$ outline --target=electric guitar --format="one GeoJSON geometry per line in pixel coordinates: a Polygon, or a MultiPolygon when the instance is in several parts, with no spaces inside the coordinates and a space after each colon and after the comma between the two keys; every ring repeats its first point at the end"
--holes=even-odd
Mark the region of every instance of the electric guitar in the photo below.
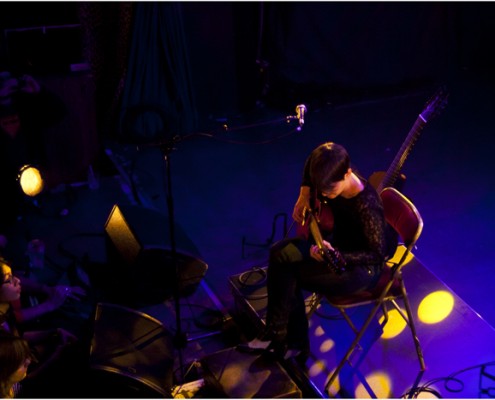
{"type": "Polygon", "coordinates": [[[413,126],[399,150],[387,171],[374,172],[369,178],[370,183],[380,194],[384,187],[394,186],[402,168],[412,148],[426,124],[436,116],[447,106],[448,94],[442,86],[427,102],[423,111],[418,116],[413,126]]]}

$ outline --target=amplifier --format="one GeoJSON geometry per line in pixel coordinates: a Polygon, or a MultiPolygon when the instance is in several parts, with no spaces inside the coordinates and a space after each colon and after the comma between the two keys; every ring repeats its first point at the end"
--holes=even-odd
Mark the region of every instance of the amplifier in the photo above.
{"type": "Polygon", "coordinates": [[[254,267],[240,274],[229,276],[229,282],[234,300],[234,311],[237,316],[245,319],[254,330],[258,333],[263,331],[266,323],[267,299],[267,290],[266,285],[267,271],[267,267],[254,267]]]}

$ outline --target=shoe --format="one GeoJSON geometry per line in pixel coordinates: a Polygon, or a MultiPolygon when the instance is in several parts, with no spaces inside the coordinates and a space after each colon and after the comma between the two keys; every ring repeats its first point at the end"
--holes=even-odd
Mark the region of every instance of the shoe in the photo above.
{"type": "Polygon", "coordinates": [[[285,358],[287,351],[287,346],[284,341],[272,340],[264,341],[257,338],[247,343],[243,343],[236,346],[237,350],[244,353],[257,354],[272,357],[278,360],[282,360],[285,358]]]}
{"type": "Polygon", "coordinates": [[[247,343],[242,343],[236,346],[236,349],[241,352],[246,353],[257,354],[261,354],[266,351],[270,346],[271,342],[270,340],[264,341],[257,338],[254,339],[247,343]]]}

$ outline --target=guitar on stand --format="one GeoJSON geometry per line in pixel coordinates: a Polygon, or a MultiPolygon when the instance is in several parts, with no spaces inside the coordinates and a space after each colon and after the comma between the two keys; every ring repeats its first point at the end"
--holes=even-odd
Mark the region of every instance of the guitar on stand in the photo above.
{"type": "Polygon", "coordinates": [[[380,194],[384,187],[394,186],[402,168],[412,148],[426,124],[442,111],[447,104],[448,94],[444,88],[440,88],[426,104],[424,109],[418,116],[413,126],[399,150],[390,166],[386,172],[381,171],[375,172],[368,178],[370,183],[380,194]]]}

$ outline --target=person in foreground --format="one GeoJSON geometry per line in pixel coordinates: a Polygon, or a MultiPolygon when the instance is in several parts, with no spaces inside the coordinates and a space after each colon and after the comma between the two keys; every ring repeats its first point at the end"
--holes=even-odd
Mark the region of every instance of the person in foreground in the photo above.
{"type": "Polygon", "coordinates": [[[74,382],[70,379],[79,378],[73,368],[67,368],[67,361],[73,357],[74,349],[79,340],[70,332],[61,328],[47,330],[23,331],[17,325],[11,303],[19,299],[21,295],[21,287],[20,280],[12,274],[11,266],[4,260],[0,260],[0,334],[10,334],[18,337],[26,341],[32,355],[31,362],[27,375],[23,382],[21,396],[32,397],[58,397],[65,387],[74,382]]]}
{"type": "Polygon", "coordinates": [[[342,295],[351,294],[371,288],[377,283],[385,260],[391,254],[396,244],[386,238],[386,224],[381,200],[376,190],[351,167],[350,158],[345,148],[333,142],[327,142],[314,149],[306,161],[299,196],[294,207],[293,217],[296,222],[307,225],[309,212],[313,211],[313,203],[318,197],[325,200],[321,207],[329,207],[332,225],[323,236],[322,242],[318,248],[312,235],[299,235],[294,238],[284,239],[274,244],[270,250],[267,284],[268,299],[266,325],[265,331],[252,341],[238,346],[240,351],[274,354],[278,358],[297,356],[304,358],[309,354],[308,322],[306,318],[303,289],[323,294],[342,295]]]}
{"type": "Polygon", "coordinates": [[[19,382],[23,380],[26,376],[28,367],[33,357],[28,344],[25,340],[8,332],[0,331],[0,398],[14,398],[18,392],[19,382]]]}

